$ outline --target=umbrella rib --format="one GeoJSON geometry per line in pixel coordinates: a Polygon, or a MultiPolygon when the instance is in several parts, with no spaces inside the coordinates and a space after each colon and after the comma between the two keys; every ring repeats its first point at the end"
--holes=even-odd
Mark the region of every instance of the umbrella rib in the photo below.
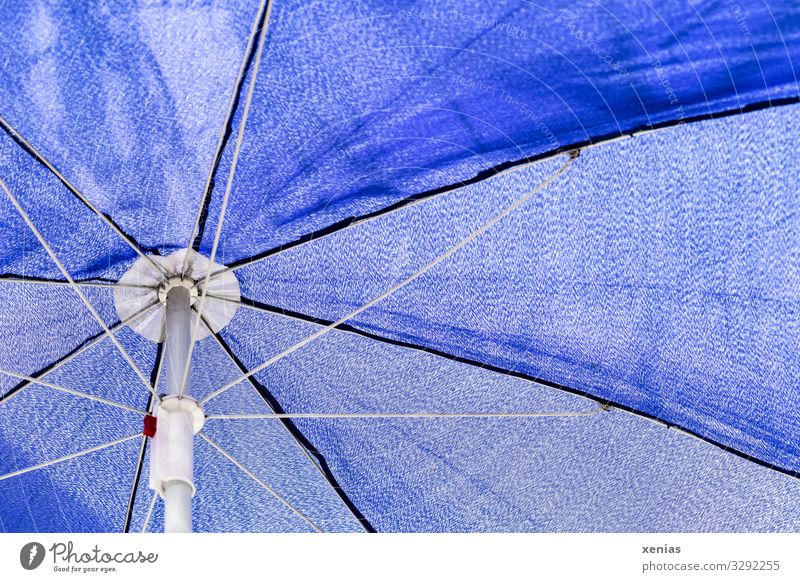
{"type": "Polygon", "coordinates": [[[134,472],[134,478],[132,482],[129,498],[124,521],[122,533],[129,533],[132,519],[136,496],[143,466],[143,461],[147,446],[147,437],[141,434],[141,441],[137,458],[137,463],[134,472]]]}
{"type": "Polygon", "coordinates": [[[158,269],[162,274],[166,274],[166,270],[149,256],[144,253],[140,244],[130,235],[124,232],[110,217],[103,213],[87,198],[52,164],[40,153],[4,118],[0,116],[0,126],[27,152],[54,174],[65,187],[95,214],[100,218],[126,242],[128,246],[158,269]]]}
{"type": "Polygon", "coordinates": [[[154,392],[148,380],[121,344],[111,332],[107,325],[91,303],[55,254],[53,250],[33,223],[16,198],[11,192],[5,182],[0,178],[0,186],[4,190],[6,195],[15,207],[20,215],[54,262],[96,320],[149,391],[154,392]]]}
{"type": "MultiPolygon", "coordinates": [[[[211,197],[214,186],[214,179],[225,148],[232,131],[233,118],[238,105],[249,65],[255,54],[255,44],[258,33],[267,17],[267,3],[271,0],[262,0],[254,20],[237,77],[237,81],[231,94],[225,121],[221,129],[213,161],[203,191],[203,195],[189,240],[186,246],[198,251],[202,239],[211,197]]],[[[181,274],[184,275],[188,265],[189,252],[184,258],[181,274]]]]}
{"type": "MultiPolygon", "coordinates": [[[[221,203],[220,212],[212,245],[209,261],[213,265],[217,252],[225,216],[232,188],[235,173],[251,105],[254,94],[258,73],[262,59],[266,36],[269,26],[269,21],[273,3],[269,1],[267,5],[267,11],[265,17],[265,22],[261,29],[258,41],[258,47],[254,62],[253,69],[236,140],[227,182],[221,203]]],[[[201,305],[194,318],[190,344],[180,384],[179,395],[184,393],[188,379],[191,359],[200,325],[200,316],[202,315],[209,282],[212,272],[210,267],[203,282],[199,300],[201,305]]]]}
{"type": "MultiPolygon", "coordinates": [[[[317,461],[309,450],[285,423],[281,423],[285,430],[312,465],[318,471],[325,481],[339,498],[360,526],[365,532],[370,533],[374,531],[368,521],[357,512],[349,499],[335,482],[332,482],[333,476],[327,474],[317,461]]],[[[202,320],[205,325],[220,347],[234,365],[240,369],[239,363],[234,357],[227,346],[219,335],[215,333],[205,317],[203,315],[202,320]]],[[[261,394],[251,378],[249,378],[249,383],[274,414],[269,417],[280,418],[274,415],[278,413],[272,403],[261,394]]]]}
{"type": "MultiPolygon", "coordinates": [[[[49,285],[62,285],[71,286],[71,282],[64,280],[53,280],[34,278],[4,276],[0,276],[0,282],[9,282],[26,284],[49,285]]],[[[115,288],[123,288],[146,289],[152,290],[154,288],[149,286],[121,283],[108,283],[92,281],[87,281],[75,280],[75,284],[79,286],[86,287],[115,288]]]]}
{"type": "MultiPolygon", "coordinates": [[[[421,352],[496,373],[519,379],[587,399],[601,406],[606,406],[647,420],[669,429],[686,434],[729,453],[774,471],[800,480],[800,473],[762,460],[720,443],[689,429],[611,400],[599,397],[588,392],[520,372],[455,355],[436,349],[386,337],[347,324],[343,324],[336,330],[349,333],[384,343],[421,352]]],[[[329,325],[329,321],[284,309],[259,303],[243,297],[240,305],[259,311],[319,325],[329,325]]],[[[231,299],[209,296],[213,299],[238,303],[231,299]]]]}
{"type": "MultiPolygon", "coordinates": [[[[333,322],[304,314],[260,303],[245,297],[238,300],[209,294],[208,298],[241,306],[261,313],[265,313],[304,323],[310,323],[322,326],[330,326],[333,322]]],[[[475,362],[466,362],[451,355],[418,345],[402,342],[364,331],[345,323],[336,328],[337,331],[351,334],[396,346],[421,351],[427,354],[445,358],[473,365],[479,365],[475,362]]],[[[582,397],[598,405],[598,409],[592,413],[599,412],[610,405],[609,403],[583,394],[578,394],[564,386],[556,385],[548,381],[527,377],[526,380],[549,388],[553,388],[582,397]]],[[[426,413],[397,413],[386,417],[409,417],[407,418],[430,416],[426,413]]],[[[454,414],[450,416],[491,416],[481,413],[473,414],[454,414]]],[[[314,416],[302,416],[288,415],[287,418],[311,418],[314,416]]],[[[348,414],[340,417],[345,418],[359,416],[348,414]]],[[[340,415],[327,415],[327,417],[335,418],[340,415]]],[[[524,413],[520,416],[532,416],[532,414],[524,413]]],[[[207,418],[219,418],[218,414],[207,418]]],[[[552,414],[557,417],[562,414],[552,414]]],[[[485,363],[480,366],[485,368],[485,363]]],[[[546,416],[551,414],[541,414],[546,416]]],[[[443,417],[448,415],[439,415],[443,417]]]]}
{"type": "MultiPolygon", "coordinates": [[[[276,315],[284,318],[305,323],[313,323],[319,325],[328,325],[333,322],[323,320],[309,316],[304,316],[298,313],[288,310],[259,303],[247,297],[241,296],[239,300],[221,296],[210,294],[207,297],[212,300],[224,302],[243,307],[255,311],[272,315],[276,315]]],[[[343,325],[336,329],[340,331],[350,331],[348,326],[343,325]]]]}
{"type": "MultiPolygon", "coordinates": [[[[40,385],[65,393],[86,399],[102,403],[142,415],[146,415],[146,412],[131,406],[98,396],[93,395],[36,378],[3,369],[0,369],[0,373],[29,382],[22,388],[34,385],[40,385]]],[[[5,395],[0,401],[0,403],[5,403],[23,391],[21,389],[5,395]]]]}
{"type": "MultiPolygon", "coordinates": [[[[131,488],[127,510],[123,529],[123,533],[129,533],[137,494],[146,452],[148,439],[143,435],[137,459],[137,463],[131,488]]],[[[158,344],[156,356],[153,369],[151,372],[152,385],[157,390],[165,349],[164,341],[158,344]]],[[[147,414],[151,414],[156,401],[151,393],[148,399],[147,410],[147,414]]]]}
{"type": "MultiPolygon", "coordinates": [[[[336,331],[354,335],[390,345],[422,352],[428,355],[444,358],[453,361],[521,379],[549,388],[584,398],[600,406],[612,405],[612,403],[575,389],[543,379],[518,373],[481,362],[461,357],[429,347],[387,337],[361,329],[350,324],[344,323],[337,327],[336,331]]],[[[312,316],[302,313],[261,303],[247,297],[243,297],[238,301],[221,296],[209,295],[210,299],[226,302],[250,309],[259,312],[278,316],[295,321],[323,326],[332,325],[332,321],[312,316]]]]}
{"type": "Polygon", "coordinates": [[[213,273],[209,280],[213,280],[220,276],[257,263],[280,254],[294,248],[316,241],[328,235],[352,228],[393,213],[408,208],[432,198],[482,181],[509,173],[520,171],[541,161],[554,158],[564,150],[560,149],[558,153],[548,152],[546,157],[536,157],[518,165],[502,164],[480,173],[472,178],[431,191],[410,196],[377,211],[359,216],[349,217],[338,222],[303,236],[296,240],[233,263],[228,266],[213,273]]]}
{"type": "Polygon", "coordinates": [[[222,455],[253,480],[277,499],[298,516],[317,533],[323,533],[323,530],[319,527],[309,518],[271,487],[265,483],[243,465],[220,446],[206,435],[202,432],[197,435],[207,442],[222,455]]]}
{"type": "Polygon", "coordinates": [[[569,152],[567,161],[555,172],[549,176],[534,188],[516,200],[478,228],[429,262],[412,274],[368,302],[336,321],[298,342],[215,391],[202,400],[201,405],[221,394],[242,380],[253,375],[319,338],[388,297],[429,271],[475,239],[522,205],[564,173],[579,156],[579,149],[569,152]]]}
{"type": "MultiPolygon", "coordinates": [[[[108,337],[104,330],[87,341],[65,357],[49,365],[33,375],[32,379],[37,380],[57,370],[83,353],[91,347],[108,337]]],[[[159,304],[155,302],[125,319],[110,326],[111,333],[115,333],[159,304]]],[[[29,381],[25,380],[0,397],[0,403],[1,403],[29,385],[29,381]]]]}
{"type": "Polygon", "coordinates": [[[647,133],[683,124],[693,123],[732,116],[770,108],[791,105],[800,103],[800,97],[789,97],[754,103],[746,106],[716,113],[697,115],[683,120],[644,124],[622,132],[618,131],[517,160],[507,161],[482,171],[473,176],[457,182],[405,197],[390,205],[363,215],[349,217],[302,236],[294,240],[261,252],[255,255],[234,261],[225,268],[215,272],[211,280],[228,273],[257,263],[293,248],[315,241],[330,235],[412,206],[420,202],[490,179],[508,172],[523,169],[533,164],[556,157],[566,150],[585,150],[624,138],[632,138],[647,133]]]}
{"type": "Polygon", "coordinates": [[[523,418],[546,417],[584,417],[591,416],[611,410],[611,406],[600,406],[590,410],[571,412],[512,412],[490,413],[427,413],[423,412],[411,413],[310,413],[266,414],[220,414],[207,416],[205,420],[241,420],[264,419],[395,419],[415,419],[476,418],[523,418]]]}
{"type": "Polygon", "coordinates": [[[141,529],[141,533],[146,533],[154,508],[157,498],[157,492],[154,491],[151,497],[149,504],[148,509],[143,525],[141,529]]]}
{"type": "Polygon", "coordinates": [[[53,460],[40,463],[36,465],[8,473],[4,475],[0,475],[0,481],[25,474],[39,469],[46,468],[59,463],[70,460],[113,446],[132,440],[141,436],[141,432],[136,434],[131,435],[112,441],[73,453],[67,455],[53,460]]]}

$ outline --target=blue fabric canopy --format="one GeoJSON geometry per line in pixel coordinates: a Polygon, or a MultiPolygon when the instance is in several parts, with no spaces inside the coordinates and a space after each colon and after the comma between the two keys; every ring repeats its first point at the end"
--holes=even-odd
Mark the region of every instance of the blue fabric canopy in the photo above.
{"type": "Polygon", "coordinates": [[[164,506],[148,485],[150,440],[141,434],[143,415],[152,409],[163,385],[164,348],[122,321],[113,292],[136,262],[190,248],[231,269],[242,295],[232,321],[194,346],[187,387],[209,416],[201,433],[230,456],[200,437],[195,444],[194,528],[198,531],[309,531],[308,520],[325,531],[800,531],[800,442],[800,163],[792,150],[800,135],[800,6],[790,1],[696,2],[681,0],[576,3],[511,1],[310,3],[291,0],[175,3],[98,2],[81,8],[70,2],[25,0],[0,6],[0,286],[0,531],[160,531],[164,506]],[[378,417],[423,412],[437,417],[378,417]],[[262,418],[275,413],[306,418],[262,418]]]}

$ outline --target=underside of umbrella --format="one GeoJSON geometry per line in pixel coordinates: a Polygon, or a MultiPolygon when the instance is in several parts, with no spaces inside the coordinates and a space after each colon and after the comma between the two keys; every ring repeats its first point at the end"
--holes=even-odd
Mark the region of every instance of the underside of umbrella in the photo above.
{"type": "Polygon", "coordinates": [[[800,164],[793,150],[800,132],[800,7],[773,0],[749,3],[633,2],[382,2],[321,3],[213,0],[185,5],[98,3],[88,7],[28,1],[0,4],[0,487],[0,531],[797,531],[800,512],[800,359],[800,164]]]}

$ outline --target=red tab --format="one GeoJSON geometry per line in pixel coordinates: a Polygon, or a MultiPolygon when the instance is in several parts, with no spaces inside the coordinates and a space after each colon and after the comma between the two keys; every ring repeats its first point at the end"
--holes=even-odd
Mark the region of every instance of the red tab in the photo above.
{"type": "Polygon", "coordinates": [[[150,415],[146,415],[144,418],[144,425],[143,434],[147,437],[151,438],[155,436],[157,425],[157,417],[150,415]]]}

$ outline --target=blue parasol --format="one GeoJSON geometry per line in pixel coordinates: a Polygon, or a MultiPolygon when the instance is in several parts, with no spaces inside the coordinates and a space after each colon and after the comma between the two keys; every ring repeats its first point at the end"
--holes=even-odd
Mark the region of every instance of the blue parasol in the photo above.
{"type": "Polygon", "coordinates": [[[794,2],[588,1],[303,2],[293,0],[168,2],[21,0],[0,7],[0,531],[796,531],[800,526],[800,359],[800,164],[793,150],[800,133],[800,8],[794,2]]]}

